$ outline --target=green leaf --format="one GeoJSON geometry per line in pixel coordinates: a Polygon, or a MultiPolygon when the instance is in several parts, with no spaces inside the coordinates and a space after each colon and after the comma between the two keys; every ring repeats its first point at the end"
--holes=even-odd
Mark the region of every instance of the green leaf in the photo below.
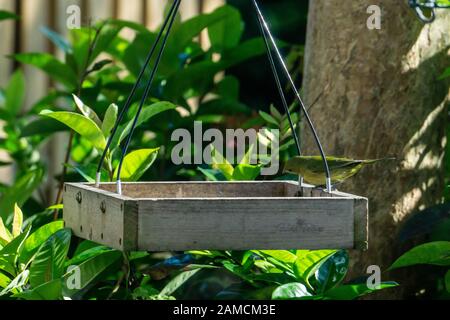
{"type": "Polygon", "coordinates": [[[0,216],[0,243],[3,247],[4,246],[12,240],[12,236],[11,234],[5,226],[3,222],[3,220],[0,216]]]}
{"type": "Polygon", "coordinates": [[[160,296],[164,296],[166,297],[170,296],[184,284],[192,277],[197,274],[197,272],[203,269],[194,269],[196,270],[187,271],[182,273],[177,276],[172,280],[164,287],[160,293],[160,296]]]}
{"type": "Polygon", "coordinates": [[[19,261],[23,264],[27,264],[42,244],[50,238],[54,234],[58,231],[64,228],[64,221],[55,221],[57,222],[52,222],[43,226],[38,229],[27,238],[24,244],[23,249],[19,257],[19,261]]]}
{"type": "Polygon", "coordinates": [[[13,212],[16,202],[20,207],[26,202],[35,190],[40,184],[43,178],[44,174],[44,170],[39,168],[28,172],[16,180],[14,184],[3,192],[0,201],[0,217],[6,218],[9,214],[13,212]]]}
{"type": "Polygon", "coordinates": [[[45,283],[61,278],[64,273],[64,265],[70,245],[71,235],[71,229],[62,229],[53,235],[43,243],[36,254],[30,267],[30,283],[33,288],[36,288],[45,283]]]}
{"type": "Polygon", "coordinates": [[[0,10],[0,21],[8,19],[12,19],[16,20],[20,18],[16,15],[10,12],[2,10],[0,10]]]}
{"type": "Polygon", "coordinates": [[[54,31],[44,26],[40,26],[40,31],[60,49],[65,53],[67,54],[71,54],[72,50],[71,46],[67,40],[62,37],[63,36],[54,31]]]}
{"type": "Polygon", "coordinates": [[[63,278],[63,293],[64,297],[72,297],[87,287],[92,283],[111,266],[119,261],[122,257],[122,253],[117,251],[109,251],[96,256],[88,260],[77,266],[78,270],[79,272],[74,271],[65,274],[63,278]],[[73,278],[79,276],[80,276],[79,283],[76,283],[77,278],[73,283],[73,278]],[[79,290],[74,285],[74,284],[79,285],[79,290]]]}
{"type": "Polygon", "coordinates": [[[338,286],[342,282],[346,275],[348,271],[349,263],[349,259],[347,251],[341,250],[326,258],[314,275],[315,281],[314,286],[317,292],[321,293],[338,286]]]}
{"type": "Polygon", "coordinates": [[[31,290],[24,291],[13,295],[14,299],[15,298],[21,299],[29,301],[49,301],[60,300],[62,297],[62,286],[61,279],[56,279],[49,282],[43,284],[31,290]]]}
{"type": "Polygon", "coordinates": [[[77,107],[82,114],[86,117],[90,119],[99,127],[103,126],[102,125],[102,122],[94,110],[93,110],[84,104],[82,100],[75,95],[73,95],[73,98],[77,107]]]}
{"type": "MultiPolygon", "coordinates": [[[[155,149],[143,149],[134,151],[127,155],[124,160],[121,175],[121,179],[128,182],[135,181],[139,180],[142,175],[149,169],[156,159],[158,154],[159,148],[155,149]]],[[[118,178],[117,177],[117,168],[114,175],[114,179],[118,178]]]]}
{"type": "Polygon", "coordinates": [[[64,124],[79,134],[87,140],[91,142],[94,147],[100,150],[104,150],[106,146],[106,141],[102,131],[101,130],[94,121],[82,115],[76,113],[70,112],[52,112],[48,110],[45,110],[40,113],[40,115],[52,118],[64,124]]]}
{"type": "Polygon", "coordinates": [[[261,167],[259,166],[250,165],[246,164],[240,164],[235,167],[233,172],[232,179],[234,181],[254,181],[261,173],[261,167]]]}
{"type": "Polygon", "coordinates": [[[23,214],[21,210],[18,206],[19,205],[15,204],[13,221],[12,232],[12,236],[15,238],[21,234],[22,233],[23,219],[23,214]]]}
{"type": "Polygon", "coordinates": [[[118,113],[118,109],[117,105],[113,104],[111,104],[107,110],[103,121],[102,127],[102,131],[105,137],[109,137],[114,126],[117,120],[118,113]]]}
{"type": "Polygon", "coordinates": [[[231,181],[233,178],[234,169],[232,165],[229,163],[225,157],[217,151],[213,145],[211,145],[212,163],[212,168],[218,170],[220,170],[226,178],[227,180],[231,181]]]}
{"type": "Polygon", "coordinates": [[[325,260],[328,257],[337,252],[337,250],[317,250],[313,251],[303,250],[299,250],[297,253],[298,258],[294,265],[293,269],[295,274],[298,278],[298,279],[303,281],[309,285],[309,279],[319,268],[325,260]]]}
{"type": "Polygon", "coordinates": [[[270,256],[284,263],[290,264],[294,264],[298,257],[296,255],[289,251],[285,250],[259,250],[261,251],[257,251],[257,253],[261,253],[264,255],[270,256]]]}
{"type": "Polygon", "coordinates": [[[236,9],[230,6],[222,6],[214,11],[213,14],[218,15],[223,15],[223,18],[218,22],[208,27],[208,32],[212,47],[214,51],[220,52],[225,49],[229,49],[233,48],[238,45],[241,39],[244,27],[241,17],[240,12],[236,9]]]}
{"type": "Polygon", "coordinates": [[[22,107],[25,99],[25,80],[23,72],[21,70],[17,70],[12,76],[8,86],[5,91],[5,108],[10,115],[13,116],[17,115],[22,107]]]}
{"type": "Polygon", "coordinates": [[[24,232],[14,239],[3,248],[0,252],[0,269],[4,270],[13,275],[17,274],[16,269],[17,261],[21,254],[24,243],[30,232],[32,226],[28,226],[24,232]]]}
{"type": "Polygon", "coordinates": [[[267,113],[263,111],[259,111],[260,116],[268,123],[274,125],[278,127],[279,125],[278,121],[273,117],[267,113]]]}
{"type": "Polygon", "coordinates": [[[272,105],[270,106],[270,110],[271,116],[275,119],[276,119],[277,122],[281,122],[283,119],[283,115],[276,109],[274,105],[272,105]]]}
{"type": "Polygon", "coordinates": [[[61,62],[51,55],[44,53],[24,53],[20,54],[17,54],[13,56],[17,61],[26,64],[32,65],[48,74],[51,78],[58,82],[62,83],[70,89],[77,87],[78,83],[77,76],[69,66],[61,62]]]}
{"type": "Polygon", "coordinates": [[[345,285],[334,288],[328,291],[324,295],[324,299],[341,300],[353,300],[364,295],[366,295],[379,290],[390,288],[398,286],[398,284],[394,282],[382,282],[378,288],[374,289],[369,289],[366,284],[359,284],[345,285]]]}
{"type": "MultiPolygon", "coordinates": [[[[160,113],[170,110],[176,109],[177,106],[170,102],[160,101],[162,102],[157,102],[153,104],[143,108],[142,112],[138,120],[136,128],[138,127],[160,113]]],[[[117,139],[115,143],[113,141],[112,145],[117,145],[121,142],[127,137],[130,132],[132,125],[132,121],[124,126],[121,126],[118,131],[120,134],[119,138],[117,139]]]]}
{"type": "Polygon", "coordinates": [[[34,120],[28,124],[22,129],[21,133],[21,137],[30,137],[38,135],[49,135],[54,133],[68,130],[68,127],[62,123],[54,121],[53,119],[44,118],[44,119],[41,118],[34,120]]]}
{"type": "Polygon", "coordinates": [[[10,284],[11,280],[11,279],[2,273],[0,273],[0,288],[4,289],[5,288],[10,284]]]}
{"type": "Polygon", "coordinates": [[[300,283],[290,283],[277,287],[279,288],[276,288],[272,295],[272,299],[275,300],[285,300],[298,299],[312,297],[312,295],[308,290],[305,285],[304,285],[300,283]]]}
{"type": "Polygon", "coordinates": [[[29,274],[29,270],[24,270],[23,272],[16,276],[3,291],[0,292],[0,297],[12,293],[18,293],[27,282],[28,280],[29,274]]]}
{"type": "Polygon", "coordinates": [[[417,246],[404,254],[394,262],[388,270],[392,270],[400,268],[405,267],[421,264],[425,264],[443,266],[450,266],[450,242],[442,241],[437,242],[433,242],[417,246]]]}

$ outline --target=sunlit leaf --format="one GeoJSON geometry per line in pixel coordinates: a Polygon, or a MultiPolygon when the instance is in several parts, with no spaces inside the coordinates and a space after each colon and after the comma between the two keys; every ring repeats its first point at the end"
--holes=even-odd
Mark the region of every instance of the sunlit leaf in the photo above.
{"type": "Polygon", "coordinates": [[[313,296],[312,295],[308,290],[305,285],[304,285],[300,283],[289,283],[276,288],[272,295],[272,299],[275,300],[285,300],[298,299],[305,298],[313,296]]]}
{"type": "Polygon", "coordinates": [[[23,214],[20,208],[17,204],[15,204],[13,220],[12,233],[12,235],[14,238],[20,235],[22,231],[23,219],[23,214]]]}
{"type": "MultiPolygon", "coordinates": [[[[121,181],[136,181],[149,169],[156,159],[158,154],[159,148],[155,149],[143,149],[134,151],[128,154],[125,158],[123,164],[121,175],[121,181]]],[[[116,179],[117,177],[117,168],[113,178],[116,179]]]]}
{"type": "Polygon", "coordinates": [[[102,131],[105,137],[109,137],[114,126],[117,120],[118,113],[118,109],[117,105],[113,104],[111,104],[109,108],[107,110],[105,116],[103,120],[102,129],[102,131]]]}
{"type": "Polygon", "coordinates": [[[69,249],[71,237],[71,229],[62,229],[55,233],[42,244],[38,250],[30,267],[30,283],[33,288],[36,288],[43,284],[60,278],[64,273],[64,263],[69,249]]]}
{"type": "Polygon", "coordinates": [[[84,116],[94,121],[97,126],[100,127],[102,126],[102,122],[94,110],[93,110],[84,104],[82,100],[75,95],[73,95],[73,98],[78,109],[84,116]]]}
{"type": "Polygon", "coordinates": [[[389,270],[421,264],[425,264],[443,266],[450,266],[450,242],[442,241],[437,242],[433,242],[420,245],[412,249],[404,254],[393,263],[389,270]]]}
{"type": "Polygon", "coordinates": [[[41,227],[31,234],[26,240],[23,247],[21,254],[19,258],[20,262],[24,264],[28,263],[29,261],[43,243],[58,231],[64,228],[64,221],[55,221],[57,222],[52,222],[41,227]]]}
{"type": "Polygon", "coordinates": [[[70,112],[52,112],[48,110],[45,110],[39,114],[47,117],[52,118],[66,125],[73,130],[92,143],[94,147],[100,150],[104,150],[106,146],[106,141],[102,131],[95,122],[88,118],[82,115],[76,113],[70,112]]]}

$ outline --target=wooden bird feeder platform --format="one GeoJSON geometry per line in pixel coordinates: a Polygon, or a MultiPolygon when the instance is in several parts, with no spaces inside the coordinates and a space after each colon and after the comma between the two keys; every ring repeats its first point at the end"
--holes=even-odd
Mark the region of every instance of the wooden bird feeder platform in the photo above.
{"type": "Polygon", "coordinates": [[[304,184],[299,197],[299,185],[294,182],[176,182],[146,183],[123,183],[123,196],[115,193],[116,184],[103,184],[97,189],[94,185],[69,183],[65,185],[64,202],[64,219],[67,227],[72,229],[75,235],[122,251],[175,251],[198,250],[300,249],[353,249],[366,250],[368,243],[368,199],[339,192],[328,193],[304,184]]]}

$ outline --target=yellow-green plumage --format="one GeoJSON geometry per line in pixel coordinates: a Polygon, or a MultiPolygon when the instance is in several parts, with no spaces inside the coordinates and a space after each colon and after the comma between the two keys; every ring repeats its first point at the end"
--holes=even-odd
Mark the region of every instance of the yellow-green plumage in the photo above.
{"type": "MultiPolygon", "coordinates": [[[[321,186],[326,184],[325,172],[323,162],[321,156],[298,156],[288,160],[283,171],[303,176],[305,182],[311,184],[318,186],[321,186]]],[[[331,179],[333,185],[341,183],[355,175],[366,165],[373,164],[380,161],[387,160],[394,160],[391,158],[368,160],[356,160],[344,158],[327,157],[328,164],[330,169],[331,179]]]]}

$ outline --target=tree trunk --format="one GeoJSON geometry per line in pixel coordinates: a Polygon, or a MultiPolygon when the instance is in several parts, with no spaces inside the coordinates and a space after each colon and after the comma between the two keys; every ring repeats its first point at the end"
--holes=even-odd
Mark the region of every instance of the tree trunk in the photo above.
{"type": "MultiPolygon", "coordinates": [[[[304,87],[305,99],[308,105],[317,100],[310,112],[328,155],[367,159],[396,156],[397,161],[389,161],[366,168],[355,178],[343,184],[339,189],[369,198],[370,218],[370,231],[369,250],[363,253],[352,252],[352,276],[364,275],[368,266],[379,265],[385,271],[399,254],[395,246],[395,238],[402,221],[414,212],[442,201],[444,186],[444,165],[446,108],[450,100],[449,82],[437,79],[450,64],[450,10],[438,10],[436,22],[428,25],[422,24],[404,1],[380,0],[345,1],[333,0],[311,0],[310,5],[306,51],[304,87]],[[376,3],[381,9],[381,29],[369,30],[366,23],[369,16],[366,9],[376,3]]],[[[304,131],[304,154],[319,154],[306,127],[304,131]]],[[[383,274],[383,280],[388,280],[393,275],[383,274]]]]}

